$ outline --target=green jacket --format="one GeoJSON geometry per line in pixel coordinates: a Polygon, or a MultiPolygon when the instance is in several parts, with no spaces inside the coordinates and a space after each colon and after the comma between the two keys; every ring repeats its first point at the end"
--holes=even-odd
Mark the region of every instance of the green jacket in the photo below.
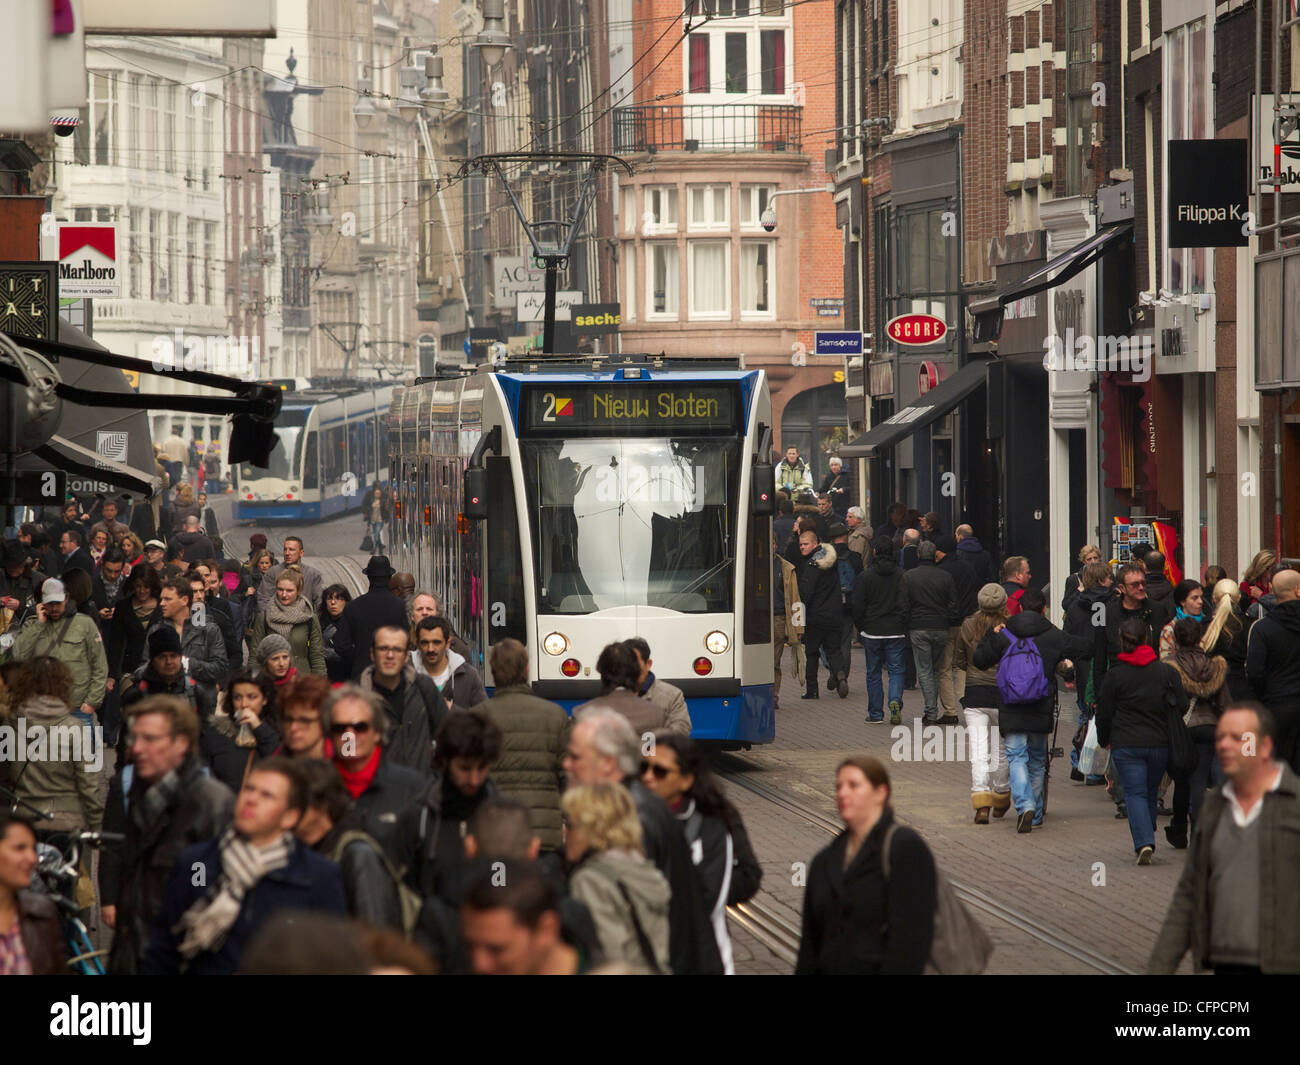
{"type": "Polygon", "coordinates": [[[101,790],[103,762],[103,744],[101,738],[97,758],[93,754],[87,728],[54,696],[34,696],[18,710],[13,726],[24,733],[25,742],[15,750],[13,771],[16,791],[24,801],[54,814],[53,820],[40,822],[43,829],[64,831],[97,831],[101,828],[105,803],[101,790]]]}
{"type": "MultiPolygon", "coordinates": [[[[289,637],[291,660],[299,673],[310,673],[324,676],[327,672],[324,651],[324,640],[318,617],[313,613],[308,621],[299,622],[292,627],[289,637]]],[[[268,624],[266,610],[259,612],[254,622],[249,642],[254,654],[262,639],[274,631],[268,624]]]]}
{"type": "MultiPolygon", "coordinates": [[[[1277,791],[1265,793],[1259,818],[1260,844],[1259,891],[1260,969],[1265,973],[1300,973],[1300,778],[1285,764],[1277,791]]],[[[1190,947],[1197,969],[1210,967],[1210,923],[1209,892],[1211,842],[1221,816],[1233,816],[1221,789],[1216,789],[1206,797],[1182,873],[1147,965],[1150,973],[1173,973],[1190,947]]]]}
{"type": "Polygon", "coordinates": [[[561,706],[534,695],[527,684],[497,689],[492,698],[476,707],[476,712],[486,712],[502,731],[504,738],[500,758],[492,767],[492,777],[503,795],[519,800],[529,807],[530,824],[544,850],[559,851],[562,845],[560,798],[566,784],[562,763],[567,748],[570,720],[561,706]]]}
{"type": "Polygon", "coordinates": [[[98,710],[105,696],[108,670],[105,649],[98,628],[88,615],[76,613],[66,613],[59,621],[42,621],[33,617],[25,623],[9,652],[8,658],[20,662],[47,655],[61,660],[72,673],[74,681],[69,705],[77,711],[86,703],[98,710]]]}

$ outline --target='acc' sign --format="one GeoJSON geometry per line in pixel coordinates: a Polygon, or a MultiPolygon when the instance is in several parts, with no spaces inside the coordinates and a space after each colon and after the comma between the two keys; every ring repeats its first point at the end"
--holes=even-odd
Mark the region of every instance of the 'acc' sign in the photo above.
{"type": "Polygon", "coordinates": [[[903,345],[928,345],[941,341],[946,334],[948,327],[943,320],[933,315],[916,313],[897,316],[887,323],[886,334],[890,340],[903,345]]]}

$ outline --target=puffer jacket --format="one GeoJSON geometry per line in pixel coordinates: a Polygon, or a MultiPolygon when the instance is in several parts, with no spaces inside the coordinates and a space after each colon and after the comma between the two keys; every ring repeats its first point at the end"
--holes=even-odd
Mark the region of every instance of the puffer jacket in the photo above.
{"type": "Polygon", "coordinates": [[[54,814],[54,820],[41,822],[42,829],[69,831],[98,831],[102,825],[104,802],[101,792],[103,757],[103,740],[92,754],[91,745],[92,731],[71,715],[68,707],[55,696],[39,695],[30,698],[20,707],[13,723],[16,732],[25,737],[25,743],[16,745],[13,770],[14,788],[20,798],[31,805],[54,814]]]}
{"type": "Polygon", "coordinates": [[[839,630],[843,622],[842,600],[837,567],[837,552],[831,543],[823,543],[808,556],[801,555],[791,560],[796,567],[800,600],[804,606],[805,627],[839,630]]]}
{"type": "Polygon", "coordinates": [[[502,794],[523,802],[529,809],[530,826],[539,839],[543,850],[558,851],[562,844],[562,819],[560,803],[566,780],[562,764],[567,748],[570,719],[559,705],[534,695],[527,684],[496,689],[492,698],[478,708],[497,724],[503,734],[502,753],[492,769],[492,776],[502,794]]]}
{"type": "Polygon", "coordinates": [[[1228,665],[1225,659],[1219,655],[1211,656],[1198,648],[1181,648],[1164,662],[1174,668],[1181,678],[1183,688],[1190,700],[1195,700],[1195,705],[1187,722],[1188,727],[1217,724],[1218,719],[1230,702],[1227,684],[1228,665]]]}
{"type": "Polygon", "coordinates": [[[639,854],[615,850],[586,855],[570,875],[569,886],[572,897],[584,903],[591,912],[603,953],[609,962],[622,962],[666,974],[671,972],[669,954],[669,884],[660,871],[639,854]],[[638,922],[653,956],[648,958],[636,930],[638,922]]]}

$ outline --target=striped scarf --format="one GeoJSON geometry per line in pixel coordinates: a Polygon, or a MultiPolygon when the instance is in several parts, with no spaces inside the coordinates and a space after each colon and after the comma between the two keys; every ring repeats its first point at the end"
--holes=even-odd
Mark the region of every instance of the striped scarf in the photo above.
{"type": "Polygon", "coordinates": [[[178,950],[187,961],[191,961],[201,952],[218,948],[238,919],[245,895],[268,873],[286,866],[291,858],[293,838],[286,833],[271,845],[259,849],[238,835],[232,825],[221,836],[219,844],[222,871],[216,892],[198,901],[183,914],[173,931],[182,939],[178,950]]]}

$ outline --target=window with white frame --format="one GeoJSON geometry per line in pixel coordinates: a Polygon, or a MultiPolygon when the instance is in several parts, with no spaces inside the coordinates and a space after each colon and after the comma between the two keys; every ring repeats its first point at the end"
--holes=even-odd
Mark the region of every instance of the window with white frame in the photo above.
{"type": "MultiPolygon", "coordinates": [[[[128,215],[128,269],[129,297],[142,300],[145,296],[142,279],[142,268],[144,259],[143,246],[145,238],[142,208],[130,208],[128,215]]],[[[196,248],[191,254],[197,254],[196,248]]]]}
{"type": "Polygon", "coordinates": [[[178,86],[173,83],[166,82],[161,85],[161,110],[160,115],[163,125],[160,144],[162,151],[161,167],[166,173],[175,174],[177,164],[176,123],[176,114],[178,103],[183,99],[178,86]]]}
{"type": "Polygon", "coordinates": [[[726,185],[692,185],[687,188],[689,208],[689,226],[693,229],[724,229],[729,227],[729,213],[730,187],[726,185]]]}
{"type": "Polygon", "coordinates": [[[678,250],[676,243],[654,242],[646,245],[647,270],[646,318],[677,317],[679,309],[678,250]]]}
{"type": "MultiPolygon", "coordinates": [[[[1165,36],[1164,58],[1165,66],[1164,78],[1165,124],[1168,139],[1203,139],[1213,136],[1210,120],[1211,51],[1205,18],[1200,18],[1170,31],[1165,36]]],[[[1209,256],[1206,248],[1167,248],[1166,287],[1174,293],[1206,292],[1208,285],[1209,256]]],[[[1164,182],[1164,197],[1169,195],[1169,182],[1164,182]]]]}
{"type": "Polygon", "coordinates": [[[123,76],[117,72],[105,72],[91,71],[88,80],[88,107],[80,110],[81,123],[74,132],[73,157],[78,164],[103,165],[116,165],[120,147],[118,123],[118,80],[123,76]]]}
{"type": "Polygon", "coordinates": [[[729,263],[730,241],[689,241],[689,272],[690,318],[730,318],[730,272],[729,263]]]}
{"type": "Polygon", "coordinates": [[[678,223],[678,191],[676,186],[669,185],[645,186],[645,208],[641,221],[644,235],[675,231],[678,223]]]}
{"type": "Polygon", "coordinates": [[[711,20],[701,24],[688,35],[684,68],[684,89],[691,96],[712,95],[722,102],[735,102],[738,96],[788,98],[791,91],[792,68],[790,42],[791,20],[781,0],[688,0],[687,14],[714,16],[711,20]]]}
{"type": "Polygon", "coordinates": [[[772,297],[771,277],[775,246],[774,242],[747,240],[740,243],[740,288],[741,312],[743,317],[774,317],[775,313],[772,297]]]}
{"type": "Polygon", "coordinates": [[[739,192],[739,222],[742,227],[758,227],[763,212],[767,207],[775,187],[771,185],[741,185],[739,192]]]}

